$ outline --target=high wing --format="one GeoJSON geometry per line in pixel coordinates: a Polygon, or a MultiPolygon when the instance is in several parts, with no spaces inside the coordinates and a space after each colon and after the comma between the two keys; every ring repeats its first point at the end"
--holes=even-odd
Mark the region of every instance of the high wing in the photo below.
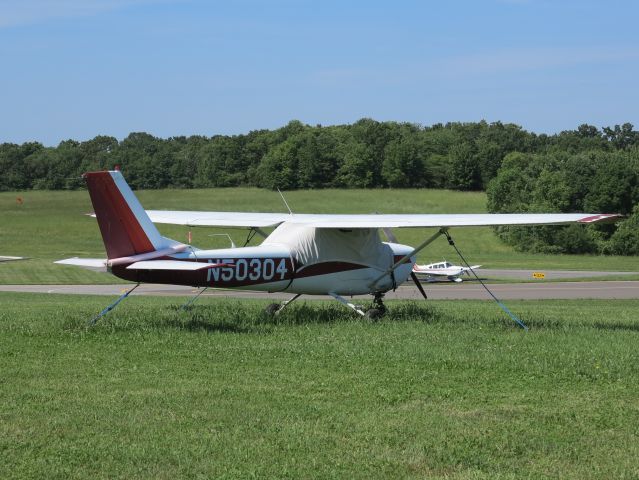
{"type": "Polygon", "coordinates": [[[219,212],[146,210],[153,223],[172,224],[191,226],[230,227],[274,227],[285,222],[310,225],[319,228],[341,228],[345,229],[364,228],[403,228],[496,226],[505,225],[559,225],[577,223],[613,222],[622,217],[616,214],[570,213],[464,214],[298,214],[274,213],[219,212]]]}

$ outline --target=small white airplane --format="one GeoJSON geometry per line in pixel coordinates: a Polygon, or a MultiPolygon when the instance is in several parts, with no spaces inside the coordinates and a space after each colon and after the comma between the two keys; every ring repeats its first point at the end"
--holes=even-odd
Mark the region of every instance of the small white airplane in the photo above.
{"type": "Polygon", "coordinates": [[[423,277],[428,281],[436,281],[443,278],[458,283],[462,282],[461,276],[464,274],[470,274],[470,272],[479,269],[482,265],[476,265],[468,267],[454,265],[447,261],[440,262],[423,265],[413,264],[412,272],[416,274],[419,278],[423,277]]]}
{"type": "Polygon", "coordinates": [[[55,262],[93,269],[105,269],[120,278],[136,282],[135,286],[102,311],[91,323],[110,311],[142,282],[193,286],[207,288],[232,288],[271,292],[289,292],[294,295],[290,300],[270,306],[269,311],[275,314],[302,295],[329,295],[362,316],[377,317],[384,313],[383,296],[411,277],[422,295],[426,296],[416,275],[412,270],[419,252],[441,235],[449,236],[448,229],[467,226],[538,225],[605,222],[615,221],[620,215],[579,213],[559,214],[359,214],[352,215],[273,213],[180,211],[145,211],[119,171],[102,171],[84,174],[107,254],[107,259],[87,259],[73,258],[55,262]],[[191,226],[228,227],[242,227],[265,238],[259,246],[205,250],[161,236],[153,222],[191,226]],[[416,247],[380,240],[379,229],[388,232],[390,228],[429,228],[437,230],[416,247]],[[348,301],[343,296],[373,295],[375,308],[366,312],[348,301]],[[268,235],[264,228],[274,228],[268,235]]]}

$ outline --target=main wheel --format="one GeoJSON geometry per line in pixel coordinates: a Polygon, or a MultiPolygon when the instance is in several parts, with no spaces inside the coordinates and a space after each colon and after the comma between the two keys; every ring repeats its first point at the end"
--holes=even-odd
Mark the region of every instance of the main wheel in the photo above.
{"type": "Polygon", "coordinates": [[[280,308],[280,304],[276,303],[271,303],[265,308],[265,312],[269,315],[271,316],[275,314],[279,309],[280,308]]]}
{"type": "Polygon", "coordinates": [[[366,310],[365,316],[370,319],[375,320],[380,318],[386,313],[382,310],[377,308],[372,308],[367,311],[366,310]]]}

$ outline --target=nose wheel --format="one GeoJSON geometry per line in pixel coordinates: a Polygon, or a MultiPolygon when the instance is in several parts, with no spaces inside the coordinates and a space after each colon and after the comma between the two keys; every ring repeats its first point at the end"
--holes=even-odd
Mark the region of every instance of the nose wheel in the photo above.
{"type": "Polygon", "coordinates": [[[373,305],[371,309],[367,310],[365,316],[371,319],[378,319],[385,315],[386,311],[387,311],[385,306],[383,302],[383,293],[378,292],[374,294],[373,305]]]}
{"type": "MultiPolygon", "coordinates": [[[[385,314],[387,310],[383,302],[383,298],[384,294],[380,292],[375,292],[373,300],[373,307],[365,311],[360,307],[350,302],[336,293],[329,293],[329,295],[362,316],[371,319],[379,319],[385,314]]],[[[270,316],[277,315],[289,304],[301,296],[300,293],[289,300],[281,303],[282,304],[275,303],[271,304],[266,307],[265,312],[270,316]]]]}

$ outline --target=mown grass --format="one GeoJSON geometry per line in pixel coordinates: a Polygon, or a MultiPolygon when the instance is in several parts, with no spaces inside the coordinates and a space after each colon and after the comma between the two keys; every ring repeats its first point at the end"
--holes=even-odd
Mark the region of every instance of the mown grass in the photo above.
{"type": "MultiPolygon", "coordinates": [[[[92,211],[88,193],[84,191],[31,191],[0,193],[0,255],[27,256],[30,260],[20,262],[0,263],[0,283],[111,283],[114,277],[83,270],[75,267],[52,265],[54,260],[72,256],[89,257],[104,257],[104,249],[96,222],[85,214],[92,211]],[[22,204],[18,204],[16,197],[22,198],[22,204]]],[[[295,212],[306,213],[479,213],[485,211],[486,199],[484,193],[435,190],[321,190],[286,192],[286,198],[295,212]]],[[[516,252],[497,238],[490,228],[459,228],[451,231],[458,245],[469,261],[493,268],[529,268],[639,271],[638,258],[559,255],[535,255],[516,252]]],[[[284,207],[277,193],[251,188],[142,191],[137,194],[145,208],[238,211],[282,211],[284,207]]],[[[247,236],[244,230],[196,228],[193,232],[193,244],[202,248],[229,247],[228,239],[209,235],[223,231],[229,232],[239,246],[247,236]]],[[[438,261],[443,258],[458,261],[452,248],[443,238],[436,241],[419,255],[419,262],[438,261]]],[[[399,242],[417,246],[431,232],[423,229],[395,229],[399,242]]],[[[188,228],[176,226],[159,226],[164,235],[186,242],[188,228]]],[[[258,236],[252,244],[261,241],[258,236]]]]}
{"type": "Polygon", "coordinates": [[[0,478],[559,478],[637,478],[639,474],[639,366],[637,350],[639,301],[563,301],[508,302],[532,328],[528,334],[514,327],[493,304],[485,302],[389,302],[390,315],[376,323],[355,317],[337,303],[294,304],[275,320],[261,314],[265,302],[204,300],[188,313],[177,310],[182,299],[133,297],[93,328],[86,328],[86,320],[105,305],[105,297],[0,294],[0,328],[3,345],[0,351],[0,478]]]}

